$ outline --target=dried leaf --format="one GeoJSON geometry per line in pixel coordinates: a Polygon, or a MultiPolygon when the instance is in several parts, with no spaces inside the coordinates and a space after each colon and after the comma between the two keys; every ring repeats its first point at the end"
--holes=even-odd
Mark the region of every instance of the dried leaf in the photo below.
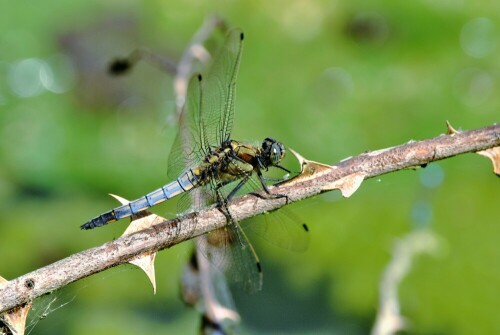
{"type": "MultiPolygon", "coordinates": [[[[132,216],[132,220],[122,236],[128,235],[133,233],[155,225],[161,222],[165,221],[165,219],[161,217],[151,213],[148,211],[144,211],[139,214],[132,216]]],[[[156,251],[151,253],[147,252],[137,256],[137,257],[130,261],[129,263],[137,266],[145,272],[149,279],[153,287],[154,294],[156,294],[156,284],[154,263],[156,255],[156,251]]],[[[122,204],[127,204],[130,202],[128,200],[119,196],[113,194],[109,194],[116,199],[122,204]]]]}
{"type": "Polygon", "coordinates": [[[488,158],[492,161],[494,173],[498,176],[500,176],[500,147],[494,147],[489,149],[481,151],[478,151],[477,154],[484,156],[488,158]]]}
{"type": "MultiPolygon", "coordinates": [[[[31,302],[30,302],[3,313],[0,315],[0,319],[9,329],[12,334],[17,335],[23,335],[25,331],[25,327],[26,321],[27,316],[32,304],[31,302]]],[[[0,276],[0,289],[6,286],[6,284],[9,282],[0,276]]]]}
{"type": "Polygon", "coordinates": [[[330,190],[339,189],[343,197],[347,198],[351,196],[358,189],[365,178],[366,174],[362,173],[354,173],[328,184],[323,187],[324,190],[330,190]]]}
{"type": "Polygon", "coordinates": [[[136,258],[128,262],[135,265],[142,269],[145,272],[149,279],[153,287],[153,293],[156,294],[156,285],[155,272],[154,263],[156,255],[156,252],[152,253],[147,253],[140,255],[136,258]]]}

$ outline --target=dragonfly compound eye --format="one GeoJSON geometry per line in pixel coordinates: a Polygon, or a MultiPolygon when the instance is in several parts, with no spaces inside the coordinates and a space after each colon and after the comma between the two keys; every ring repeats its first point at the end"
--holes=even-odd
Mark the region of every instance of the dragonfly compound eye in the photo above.
{"type": "Polygon", "coordinates": [[[285,148],[282,143],[278,142],[274,142],[271,146],[270,157],[272,164],[275,165],[279,164],[280,162],[283,158],[285,154],[285,148]]]}
{"type": "Polygon", "coordinates": [[[267,159],[268,163],[266,164],[276,165],[280,163],[280,162],[283,158],[285,154],[285,148],[283,144],[279,142],[272,138],[267,138],[263,141],[262,145],[263,155],[267,159]]]}

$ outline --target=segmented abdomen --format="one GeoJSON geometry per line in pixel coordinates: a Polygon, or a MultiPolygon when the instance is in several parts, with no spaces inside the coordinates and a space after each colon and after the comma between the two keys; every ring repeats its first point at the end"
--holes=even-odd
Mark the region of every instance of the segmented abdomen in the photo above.
{"type": "Polygon", "coordinates": [[[131,216],[147,209],[164,201],[172,198],[180,194],[188,191],[200,185],[202,181],[199,177],[199,173],[195,174],[192,169],[188,169],[182,173],[180,177],[176,180],[156,190],[151,192],[146,195],[98,216],[81,226],[83,230],[91,229],[131,216]]]}

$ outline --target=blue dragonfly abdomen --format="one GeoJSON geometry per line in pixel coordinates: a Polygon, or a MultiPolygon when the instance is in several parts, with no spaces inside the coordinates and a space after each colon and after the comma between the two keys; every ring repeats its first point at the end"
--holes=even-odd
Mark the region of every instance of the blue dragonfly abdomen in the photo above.
{"type": "Polygon", "coordinates": [[[81,226],[81,229],[87,230],[102,226],[107,224],[139,213],[162,202],[188,191],[204,183],[203,178],[200,178],[199,169],[194,169],[188,168],[176,180],[158,189],[153,191],[142,197],[100,215],[87,222],[81,226]]]}

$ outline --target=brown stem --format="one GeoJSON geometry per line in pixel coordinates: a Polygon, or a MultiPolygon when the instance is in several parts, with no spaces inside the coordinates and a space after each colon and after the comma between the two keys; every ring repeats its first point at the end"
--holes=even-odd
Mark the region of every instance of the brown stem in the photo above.
{"type": "MultiPolygon", "coordinates": [[[[99,246],[73,255],[10,281],[0,291],[0,313],[28,302],[46,293],[53,291],[78,280],[128,261],[140,254],[165,249],[194,237],[224,226],[226,222],[224,217],[217,208],[211,207],[196,213],[191,213],[177,219],[166,220],[150,228],[122,237],[99,246]],[[190,227],[196,225],[194,232],[190,227]]],[[[500,125],[493,125],[485,128],[440,136],[422,141],[414,141],[398,146],[362,154],[342,161],[335,168],[314,172],[304,178],[293,179],[277,187],[272,188],[273,192],[288,195],[291,201],[295,201],[316,195],[324,191],[326,185],[354,173],[361,173],[369,178],[404,169],[419,166],[465,153],[474,152],[500,146],[500,125]]],[[[285,204],[284,199],[262,199],[253,195],[246,195],[229,202],[229,209],[236,219],[240,220],[279,208],[285,204]]]]}

